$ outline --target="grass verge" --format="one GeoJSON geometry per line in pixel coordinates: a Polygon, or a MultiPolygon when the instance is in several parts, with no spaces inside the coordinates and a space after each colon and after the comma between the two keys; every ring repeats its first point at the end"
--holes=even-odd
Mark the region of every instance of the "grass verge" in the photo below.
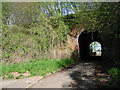
{"type": "Polygon", "coordinates": [[[111,75],[112,79],[109,81],[108,85],[111,89],[111,87],[114,88],[120,88],[120,67],[111,67],[108,71],[109,75],[111,75]]]}
{"type": "Polygon", "coordinates": [[[49,73],[53,73],[52,72],[57,70],[68,66],[75,63],[75,60],[69,59],[64,59],[60,60],[32,60],[28,62],[24,63],[8,64],[9,65],[3,64],[2,63],[2,67],[1,69],[2,73],[0,73],[0,77],[1,76],[4,78],[15,78],[17,79],[22,78],[22,75],[20,75],[16,77],[15,77],[10,73],[13,72],[22,73],[29,72],[30,74],[30,76],[38,76],[36,75],[41,76],[43,76],[49,73]]]}
{"type": "Polygon", "coordinates": [[[113,60],[115,61],[107,62],[107,66],[106,64],[104,65],[103,65],[106,73],[107,73],[111,76],[111,80],[107,83],[107,87],[110,88],[120,88],[120,61],[118,60],[113,60]]]}

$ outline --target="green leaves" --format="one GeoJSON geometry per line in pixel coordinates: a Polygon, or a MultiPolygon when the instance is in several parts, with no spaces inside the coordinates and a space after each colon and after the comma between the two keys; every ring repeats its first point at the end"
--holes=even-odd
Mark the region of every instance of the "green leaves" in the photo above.
{"type": "Polygon", "coordinates": [[[114,88],[112,87],[119,88],[120,86],[119,87],[120,80],[120,68],[118,67],[111,67],[108,71],[108,72],[112,77],[113,78],[109,81],[108,86],[114,88]]]}
{"type": "MultiPolygon", "coordinates": [[[[11,64],[5,65],[3,63],[3,70],[1,74],[0,72],[0,77],[3,72],[3,77],[7,75],[6,79],[7,78],[13,78],[13,77],[10,73],[14,72],[15,74],[15,72],[20,74],[21,73],[29,72],[33,75],[30,76],[40,75],[41,76],[48,74],[46,73],[50,73],[59,69],[62,68],[66,67],[74,63],[75,63],[75,61],[71,59],[64,59],[60,60],[32,60],[28,62],[24,63],[11,64]]],[[[15,78],[17,79],[21,78],[24,76],[20,75],[15,78]]]]}
{"type": "Polygon", "coordinates": [[[42,21],[36,23],[32,23],[30,27],[29,25],[29,28],[27,28],[19,26],[13,26],[9,27],[5,25],[2,26],[4,26],[3,29],[4,30],[3,33],[3,61],[9,60],[7,61],[10,63],[24,61],[29,60],[31,58],[37,59],[48,58],[49,56],[49,54],[45,55],[44,53],[49,52],[50,49],[56,47],[62,47],[59,45],[64,45],[67,43],[65,42],[67,39],[67,35],[69,31],[68,30],[68,26],[64,24],[64,21],[60,18],[57,17],[45,18],[43,16],[42,21]],[[44,55],[43,57],[43,53],[44,55]]]}
{"type": "Polygon", "coordinates": [[[114,68],[111,68],[108,72],[113,78],[117,78],[120,74],[120,69],[118,68],[112,67],[114,68]]]}

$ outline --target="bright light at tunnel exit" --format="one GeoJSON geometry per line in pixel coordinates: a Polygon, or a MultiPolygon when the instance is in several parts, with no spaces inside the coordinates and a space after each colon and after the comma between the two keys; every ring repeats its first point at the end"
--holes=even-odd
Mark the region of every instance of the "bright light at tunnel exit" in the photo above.
{"type": "Polygon", "coordinates": [[[102,48],[100,43],[96,41],[92,42],[89,46],[89,55],[94,56],[101,56],[102,54],[102,48]]]}

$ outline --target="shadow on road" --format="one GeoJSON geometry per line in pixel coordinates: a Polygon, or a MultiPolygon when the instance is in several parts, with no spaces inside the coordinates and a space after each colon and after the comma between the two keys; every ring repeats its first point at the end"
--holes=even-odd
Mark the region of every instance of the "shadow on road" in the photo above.
{"type": "Polygon", "coordinates": [[[63,86],[63,87],[70,88],[85,89],[92,89],[101,88],[105,88],[105,86],[107,82],[110,78],[109,75],[108,75],[103,71],[102,67],[102,63],[99,61],[100,62],[92,61],[80,61],[82,62],[78,65],[74,67],[76,68],[70,72],[72,73],[69,73],[69,76],[72,80],[72,82],[68,84],[64,85],[63,86]]]}
{"type": "Polygon", "coordinates": [[[85,89],[91,88],[95,88],[94,81],[94,77],[92,76],[83,75],[82,73],[78,71],[73,71],[75,72],[72,72],[70,76],[75,82],[70,85],[73,87],[85,89]]]}

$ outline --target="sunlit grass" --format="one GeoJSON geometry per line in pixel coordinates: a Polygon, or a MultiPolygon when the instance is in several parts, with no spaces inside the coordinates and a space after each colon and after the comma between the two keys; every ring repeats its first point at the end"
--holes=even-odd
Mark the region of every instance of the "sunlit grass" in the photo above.
{"type": "Polygon", "coordinates": [[[37,76],[35,75],[43,76],[47,74],[48,73],[52,73],[54,71],[58,70],[58,69],[66,67],[74,63],[75,63],[75,61],[71,59],[64,59],[60,60],[33,60],[29,62],[23,63],[9,64],[8,65],[2,64],[2,69],[1,67],[2,71],[2,74],[1,72],[0,77],[1,75],[3,76],[7,75],[9,79],[10,78],[12,78],[14,77],[9,74],[12,72],[25,73],[26,71],[30,72],[31,76],[37,76]]]}

